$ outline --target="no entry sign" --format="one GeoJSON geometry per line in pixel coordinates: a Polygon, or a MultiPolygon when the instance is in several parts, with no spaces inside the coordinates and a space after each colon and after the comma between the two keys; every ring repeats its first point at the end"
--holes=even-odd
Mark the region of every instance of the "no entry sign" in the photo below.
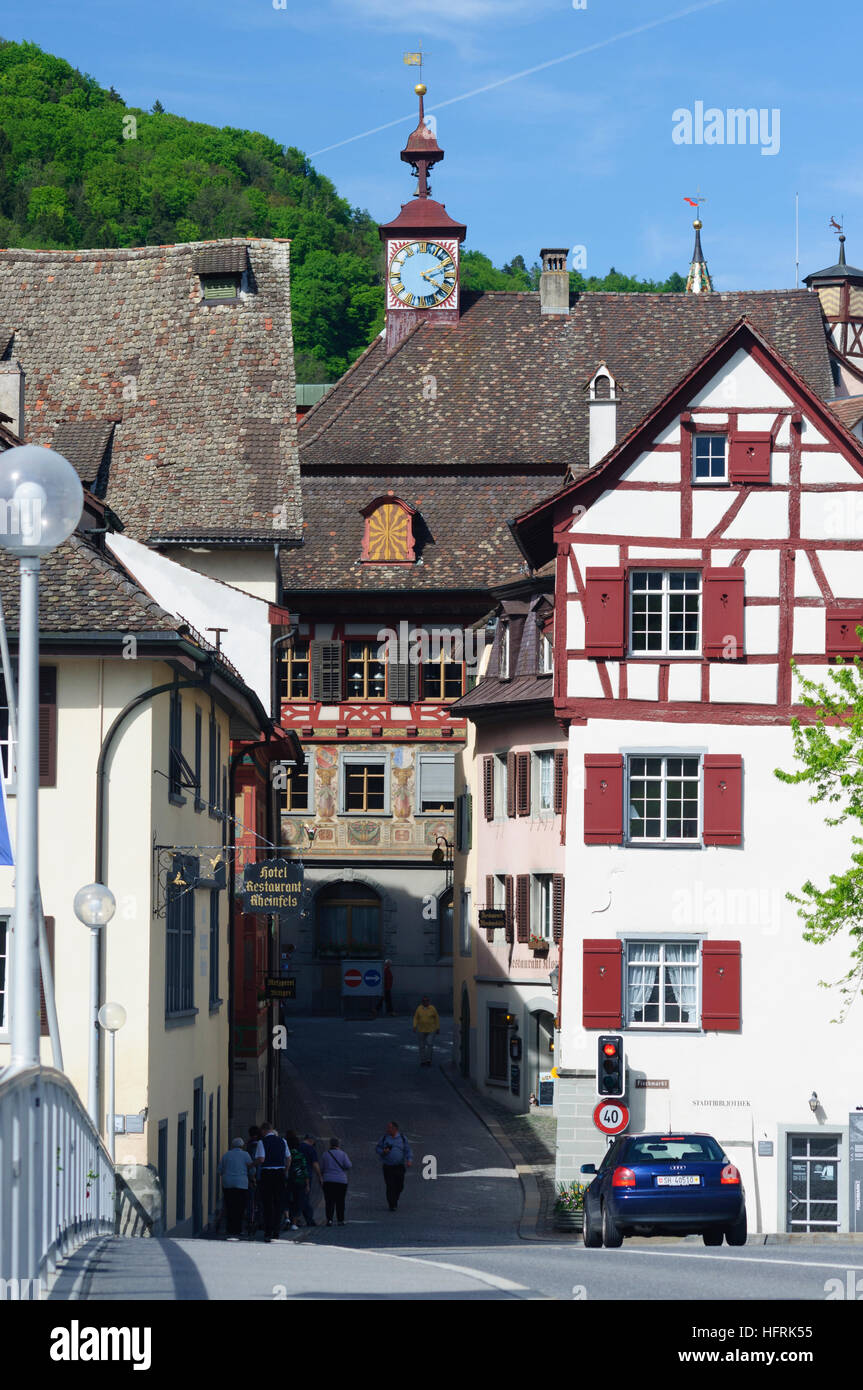
{"type": "Polygon", "coordinates": [[[379,966],[365,962],[356,962],[344,961],[342,965],[342,985],[341,992],[343,997],[379,997],[382,992],[382,974],[379,966]]]}
{"type": "Polygon", "coordinates": [[[599,1130],[608,1135],[616,1135],[622,1133],[628,1126],[630,1118],[628,1108],[620,1102],[604,1100],[598,1103],[593,1112],[593,1120],[595,1125],[599,1130]]]}

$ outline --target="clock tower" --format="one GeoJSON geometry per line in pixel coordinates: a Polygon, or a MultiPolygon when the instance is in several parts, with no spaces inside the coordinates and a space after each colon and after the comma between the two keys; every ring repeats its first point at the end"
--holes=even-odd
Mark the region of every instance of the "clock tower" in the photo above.
{"type": "Polygon", "coordinates": [[[386,316],[386,351],[391,353],[416,323],[424,319],[434,323],[454,323],[459,318],[459,248],[466,235],[466,227],[450,218],[443,204],[430,198],[429,171],[445,157],[433,132],[425,123],[423,103],[426,87],[420,83],[414,88],[419,100],[419,122],[401,153],[401,159],[410,165],[417,180],[416,195],[412,201],[403,205],[397,217],[379,228],[385,251],[386,316]]]}

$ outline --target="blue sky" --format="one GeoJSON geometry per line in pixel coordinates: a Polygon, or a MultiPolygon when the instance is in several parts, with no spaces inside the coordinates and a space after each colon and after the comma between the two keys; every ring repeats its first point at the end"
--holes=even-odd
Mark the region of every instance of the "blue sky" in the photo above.
{"type": "MultiPolygon", "coordinates": [[[[837,250],[828,219],[845,215],[850,262],[863,264],[863,93],[852,75],[863,36],[861,0],[834,0],[823,10],[797,0],[605,0],[553,0],[285,0],[201,0],[33,0],[0,24],[4,38],[32,40],[120,91],[127,103],[148,108],[158,96],[166,108],[191,119],[258,130],[306,151],[349,201],[388,221],[412,194],[413,182],[397,156],[414,122],[416,69],[404,66],[401,54],[422,44],[428,55],[424,75],[446,159],[433,176],[433,192],[468,229],[467,245],[485,251],[498,264],[520,251],[530,263],[543,245],[585,245],[589,274],[616,269],[652,278],[686,270],[692,245],[691,216],[683,195],[705,193],[703,245],[717,290],[792,287],[795,273],[794,196],[800,194],[800,275],[834,262],[837,250]],[[677,144],[672,140],[673,112],[696,105],[779,111],[779,152],[763,155],[759,144],[677,144]],[[836,81],[848,55],[847,80],[836,81]]],[[[766,130],[775,142],[775,117],[766,130]]]]}

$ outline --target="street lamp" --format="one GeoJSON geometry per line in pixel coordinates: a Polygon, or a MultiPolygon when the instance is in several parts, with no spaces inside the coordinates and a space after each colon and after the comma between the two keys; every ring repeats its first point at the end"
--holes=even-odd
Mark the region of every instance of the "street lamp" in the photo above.
{"type": "Polygon", "coordinates": [[[108,1088],[109,1097],[108,1132],[107,1136],[109,1154],[113,1164],[115,1156],[115,1057],[116,1032],[125,1024],[127,1016],[125,1008],[118,1003],[108,1002],[98,1010],[98,1021],[101,1027],[111,1035],[111,1043],[109,1053],[109,1065],[108,1088]]]}
{"type": "Polygon", "coordinates": [[[97,1018],[99,1007],[99,967],[100,963],[99,932],[114,916],[116,905],[114,896],[105,885],[93,883],[80,888],[75,896],[73,904],[75,914],[82,923],[90,928],[90,979],[88,1069],[88,1111],[95,1126],[99,1127],[98,1104],[98,1072],[99,1040],[97,1028],[97,1018]]]}
{"type": "Polygon", "coordinates": [[[83,486],[70,462],[54,451],[31,445],[12,447],[0,456],[0,546],[19,558],[20,582],[19,647],[19,721],[15,903],[12,936],[13,943],[10,1040],[12,1066],[28,1067],[39,1064],[39,916],[38,857],[39,708],[38,669],[39,641],[39,574],[41,558],[68,539],[78,525],[83,507],[83,486]]]}

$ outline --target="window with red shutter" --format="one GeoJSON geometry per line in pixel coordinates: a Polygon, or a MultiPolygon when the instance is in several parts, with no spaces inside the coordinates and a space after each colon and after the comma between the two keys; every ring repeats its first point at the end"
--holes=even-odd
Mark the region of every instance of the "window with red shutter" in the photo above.
{"type": "Polygon", "coordinates": [[[517,753],[516,758],[516,810],[518,816],[526,816],[530,814],[530,753],[517,753]]]}
{"type": "MultiPolygon", "coordinates": [[[[45,924],[49,963],[53,978],[54,972],[54,960],[55,956],[54,949],[55,927],[54,917],[45,916],[45,924]]],[[[40,968],[40,1036],[49,1036],[49,1029],[43,977],[40,968]]]]}
{"type": "Polygon", "coordinates": [[[704,941],[702,945],[702,1029],[709,1031],[730,1031],[739,1032],[741,1028],[741,945],[739,941],[704,941]]]}
{"type": "Polygon", "coordinates": [[[40,787],[52,787],[56,785],[57,775],[57,668],[40,666],[39,671],[39,781],[40,787]]]}
{"type": "Polygon", "coordinates": [[[583,1027],[590,1029],[620,1028],[622,1024],[622,976],[623,944],[620,940],[600,939],[585,939],[583,943],[583,1027]]]}
{"type": "Polygon", "coordinates": [[[511,875],[505,876],[505,911],[506,915],[505,934],[505,938],[507,942],[513,942],[514,936],[514,917],[515,913],[514,894],[514,881],[511,875]]]}
{"type": "Polygon", "coordinates": [[[609,568],[588,568],[585,577],[585,643],[586,655],[590,658],[622,658],[625,651],[625,572],[623,567],[609,568]]]}
{"type": "Polygon", "coordinates": [[[831,605],[825,609],[826,627],[826,652],[829,659],[841,656],[845,658],[862,655],[860,639],[857,634],[857,628],[863,625],[863,607],[856,605],[845,608],[835,605],[831,605]]]}
{"type": "Polygon", "coordinates": [[[566,781],[567,771],[567,750],[557,750],[554,754],[554,777],[553,808],[555,814],[563,814],[565,807],[566,781]]]}
{"type": "Polygon", "coordinates": [[[621,754],[585,754],[584,824],[584,840],[586,844],[623,843],[623,792],[624,760],[621,754]]]}
{"type": "Polygon", "coordinates": [[[742,783],[743,771],[742,756],[733,754],[705,755],[702,762],[703,774],[703,841],[705,845],[740,845],[742,841],[743,790],[742,783]]]}
{"type": "Polygon", "coordinates": [[[483,756],[482,770],[483,774],[483,798],[484,816],[487,821],[492,821],[494,817],[494,755],[483,756]]]}
{"type": "Polygon", "coordinates": [[[702,604],[702,650],[705,658],[733,660],[744,656],[744,573],[741,566],[733,567],[706,567],[703,573],[702,604]]]}
{"type": "Polygon", "coordinates": [[[730,439],[729,464],[730,483],[756,483],[769,484],[771,476],[771,453],[772,441],[770,432],[741,432],[730,439]]]}
{"type": "Polygon", "coordinates": [[[530,930],[530,898],[531,882],[530,875],[517,875],[516,884],[516,916],[517,940],[521,943],[525,943],[529,940],[530,930]]]}
{"type": "MultiPolygon", "coordinates": [[[[493,875],[487,875],[485,879],[485,905],[486,909],[493,909],[495,905],[495,881],[493,875]]],[[[486,940],[493,943],[494,939],[494,928],[486,928],[486,940]]]]}
{"type": "Polygon", "coordinates": [[[565,882],[563,874],[554,874],[553,879],[552,926],[554,943],[559,945],[562,940],[563,930],[565,882]]]}
{"type": "Polygon", "coordinates": [[[508,751],[506,762],[507,790],[506,800],[508,817],[515,817],[516,813],[516,754],[508,751]]]}

